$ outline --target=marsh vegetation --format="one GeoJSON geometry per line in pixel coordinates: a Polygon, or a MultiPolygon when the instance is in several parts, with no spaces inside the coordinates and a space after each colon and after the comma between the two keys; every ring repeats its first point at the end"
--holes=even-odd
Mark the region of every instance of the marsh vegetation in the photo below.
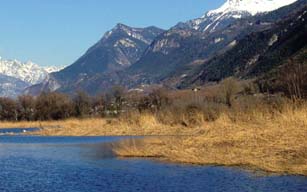
{"type": "Polygon", "coordinates": [[[1,109],[0,116],[3,121],[0,127],[40,127],[40,131],[33,133],[38,135],[53,136],[156,136],[161,136],[140,139],[123,141],[114,145],[114,151],[118,156],[127,157],[155,157],[182,163],[228,165],[233,166],[240,165],[274,172],[307,175],[307,104],[304,100],[303,88],[301,91],[276,93],[261,92],[259,85],[252,81],[239,81],[233,78],[228,78],[217,84],[190,90],[168,90],[160,88],[151,90],[147,92],[127,91],[120,87],[116,87],[109,93],[96,97],[91,97],[81,92],[72,97],[58,93],[43,94],[38,97],[23,96],[15,100],[4,98],[0,100],[1,109]],[[300,93],[296,97],[291,93],[300,93]]]}

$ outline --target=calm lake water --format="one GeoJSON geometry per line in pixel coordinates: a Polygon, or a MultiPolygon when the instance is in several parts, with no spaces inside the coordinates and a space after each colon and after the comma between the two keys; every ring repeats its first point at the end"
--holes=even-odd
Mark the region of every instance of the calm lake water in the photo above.
{"type": "Polygon", "coordinates": [[[120,137],[43,137],[21,136],[0,136],[0,192],[97,192],[128,192],[133,191],[160,192],[218,192],[222,191],[239,192],[284,192],[288,191],[299,192],[307,192],[307,178],[298,176],[257,176],[242,170],[233,168],[193,166],[170,164],[150,160],[140,159],[118,159],[102,144],[123,139],[120,137]]]}

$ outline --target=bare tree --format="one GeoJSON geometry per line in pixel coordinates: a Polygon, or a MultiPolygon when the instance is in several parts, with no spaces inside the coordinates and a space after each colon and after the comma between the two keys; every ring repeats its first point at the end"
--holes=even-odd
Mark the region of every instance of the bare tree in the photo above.
{"type": "Polygon", "coordinates": [[[307,81],[306,83],[307,77],[307,68],[304,60],[293,59],[289,59],[286,64],[282,66],[280,74],[279,79],[282,85],[286,90],[288,95],[294,100],[298,100],[303,98],[306,97],[306,89],[307,81]]]}
{"type": "Polygon", "coordinates": [[[42,93],[36,100],[36,106],[35,104],[36,110],[36,119],[41,120],[56,120],[68,118],[72,116],[73,112],[73,104],[71,100],[67,95],[58,93],[51,93],[45,94],[47,93],[42,93]]]}
{"type": "Polygon", "coordinates": [[[18,119],[17,105],[15,101],[13,99],[7,98],[0,98],[0,119],[2,120],[13,121],[17,121],[18,119]]]}
{"type": "Polygon", "coordinates": [[[104,116],[105,114],[106,103],[105,98],[103,95],[100,95],[96,96],[93,100],[93,115],[95,115],[104,116]]]}
{"type": "Polygon", "coordinates": [[[114,86],[106,95],[106,101],[108,102],[108,106],[107,107],[110,112],[116,115],[119,114],[123,107],[123,105],[125,101],[125,88],[121,86],[114,86]]]}
{"type": "Polygon", "coordinates": [[[230,77],[231,78],[224,79],[220,84],[220,90],[219,90],[221,98],[225,103],[227,106],[232,107],[234,98],[236,94],[240,91],[240,85],[237,79],[230,77]]]}
{"type": "Polygon", "coordinates": [[[17,100],[18,108],[18,119],[22,120],[26,120],[29,121],[34,120],[35,110],[35,100],[32,96],[26,95],[21,95],[23,96],[19,96],[17,100]]]}
{"type": "Polygon", "coordinates": [[[79,90],[76,94],[76,95],[73,100],[74,104],[75,112],[77,117],[86,117],[90,115],[91,111],[92,102],[90,97],[87,93],[80,91],[79,90]]]}

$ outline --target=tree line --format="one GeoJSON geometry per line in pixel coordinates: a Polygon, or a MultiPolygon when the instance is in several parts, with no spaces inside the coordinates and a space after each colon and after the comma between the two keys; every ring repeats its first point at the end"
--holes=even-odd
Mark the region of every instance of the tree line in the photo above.
{"type": "MultiPolygon", "coordinates": [[[[130,92],[119,86],[115,86],[105,94],[93,97],[81,91],[76,92],[73,96],[61,93],[54,92],[50,93],[42,93],[36,97],[25,95],[20,96],[16,99],[6,98],[0,98],[0,121],[35,121],[60,120],[70,118],[105,117],[115,117],[127,112],[136,111],[140,113],[147,112],[155,113],[171,109],[175,109],[170,113],[179,113],[179,109],[188,114],[191,108],[190,103],[193,103],[192,108],[199,108],[202,104],[204,108],[208,108],[212,111],[216,111],[221,106],[232,108],[239,95],[245,95],[256,96],[259,94],[273,95],[277,93],[296,101],[307,99],[307,74],[306,51],[305,51],[294,59],[290,59],[280,66],[277,71],[270,73],[265,77],[247,84],[233,77],[227,78],[217,83],[218,89],[216,95],[212,98],[199,97],[197,93],[190,91],[192,97],[188,100],[184,100],[180,95],[180,91],[175,91],[179,96],[174,103],[174,98],[169,97],[170,90],[159,89],[155,89],[148,93],[140,93],[130,92]]],[[[253,102],[249,100],[249,104],[253,102]]]]}
{"type": "Polygon", "coordinates": [[[0,98],[0,121],[38,121],[59,120],[71,118],[103,117],[107,116],[114,117],[125,111],[135,109],[141,111],[147,109],[154,110],[160,108],[165,100],[168,100],[162,98],[162,91],[157,90],[145,96],[139,97],[129,93],[122,87],[116,86],[106,93],[106,94],[93,97],[84,92],[79,91],[73,96],[62,93],[53,92],[51,93],[42,93],[36,97],[28,95],[22,95],[15,99],[3,97],[0,98]]]}

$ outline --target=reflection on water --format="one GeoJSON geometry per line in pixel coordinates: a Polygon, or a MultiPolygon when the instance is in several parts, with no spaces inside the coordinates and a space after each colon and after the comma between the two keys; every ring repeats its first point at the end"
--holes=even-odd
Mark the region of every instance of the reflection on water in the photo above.
{"type": "Polygon", "coordinates": [[[60,192],[90,192],[101,191],[105,192],[114,191],[150,191],[148,192],[165,191],[192,191],[212,191],[216,192],[223,191],[274,191],[278,192],[289,191],[306,191],[307,187],[307,178],[296,176],[278,176],[258,177],[243,171],[231,168],[191,166],[160,163],[148,160],[136,159],[116,159],[109,148],[110,144],[102,144],[122,139],[117,137],[36,137],[14,136],[15,137],[2,136],[0,139],[0,191],[19,192],[51,192],[55,191],[60,192]]]}

